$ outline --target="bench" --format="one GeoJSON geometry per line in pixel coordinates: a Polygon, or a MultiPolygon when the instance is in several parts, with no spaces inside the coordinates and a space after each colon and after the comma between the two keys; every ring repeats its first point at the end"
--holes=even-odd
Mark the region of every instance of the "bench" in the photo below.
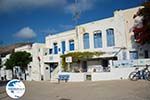
{"type": "Polygon", "coordinates": [[[59,75],[58,78],[58,83],[60,83],[61,79],[63,82],[63,79],[66,83],[69,79],[69,75],[59,75]]]}

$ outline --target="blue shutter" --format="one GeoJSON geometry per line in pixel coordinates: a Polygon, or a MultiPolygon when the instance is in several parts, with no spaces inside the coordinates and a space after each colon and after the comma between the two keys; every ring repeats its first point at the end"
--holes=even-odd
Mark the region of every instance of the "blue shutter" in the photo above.
{"type": "Polygon", "coordinates": [[[70,51],[73,51],[74,49],[74,40],[70,40],[69,43],[70,51]]]}
{"type": "Polygon", "coordinates": [[[57,43],[52,44],[54,45],[54,54],[58,54],[58,48],[57,43]]]}
{"type": "Polygon", "coordinates": [[[83,36],[83,39],[84,49],[89,49],[90,48],[89,41],[89,33],[85,33],[83,36]]]}
{"type": "Polygon", "coordinates": [[[65,42],[66,41],[63,41],[61,42],[62,46],[62,53],[63,55],[66,49],[65,42]]]}

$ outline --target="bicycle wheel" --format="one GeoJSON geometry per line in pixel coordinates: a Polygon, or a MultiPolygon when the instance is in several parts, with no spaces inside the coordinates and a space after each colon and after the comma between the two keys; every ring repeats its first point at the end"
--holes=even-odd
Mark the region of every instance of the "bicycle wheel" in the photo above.
{"type": "Polygon", "coordinates": [[[139,74],[138,76],[137,72],[131,72],[129,75],[129,79],[133,81],[137,81],[139,78],[139,74]]]}
{"type": "Polygon", "coordinates": [[[146,78],[149,82],[150,80],[150,72],[149,70],[146,74],[146,78]]]}

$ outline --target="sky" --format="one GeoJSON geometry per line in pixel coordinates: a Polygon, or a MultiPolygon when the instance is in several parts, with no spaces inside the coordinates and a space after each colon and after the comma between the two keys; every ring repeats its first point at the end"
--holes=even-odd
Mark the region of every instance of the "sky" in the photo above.
{"type": "Polygon", "coordinates": [[[74,4],[75,0],[0,0],[0,45],[5,45],[17,43],[22,42],[38,42],[42,43],[45,41],[45,37],[50,34],[57,34],[57,33],[72,29],[74,28],[76,24],[75,25],[74,15],[77,10],[80,13],[78,19],[78,24],[82,24],[110,17],[112,17],[115,10],[117,10],[122,9],[120,10],[136,7],[141,5],[143,1],[144,0],[76,0],[78,1],[76,5],[74,4]]]}

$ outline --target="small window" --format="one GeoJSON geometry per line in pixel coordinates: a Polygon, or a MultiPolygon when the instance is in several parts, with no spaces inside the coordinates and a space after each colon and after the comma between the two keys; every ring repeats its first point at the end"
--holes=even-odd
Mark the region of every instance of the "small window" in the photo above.
{"type": "Polygon", "coordinates": [[[48,70],[48,67],[46,67],[46,70],[48,70]]]}
{"type": "Polygon", "coordinates": [[[128,52],[130,53],[130,59],[135,60],[133,59],[138,59],[138,52],[136,51],[132,51],[128,52]]]}
{"type": "Polygon", "coordinates": [[[49,49],[49,54],[52,54],[52,49],[49,49]]]}
{"type": "Polygon", "coordinates": [[[47,52],[44,54],[47,55],[47,52]]]}
{"type": "Polygon", "coordinates": [[[59,53],[61,50],[59,47],[58,49],[59,53]]]}

